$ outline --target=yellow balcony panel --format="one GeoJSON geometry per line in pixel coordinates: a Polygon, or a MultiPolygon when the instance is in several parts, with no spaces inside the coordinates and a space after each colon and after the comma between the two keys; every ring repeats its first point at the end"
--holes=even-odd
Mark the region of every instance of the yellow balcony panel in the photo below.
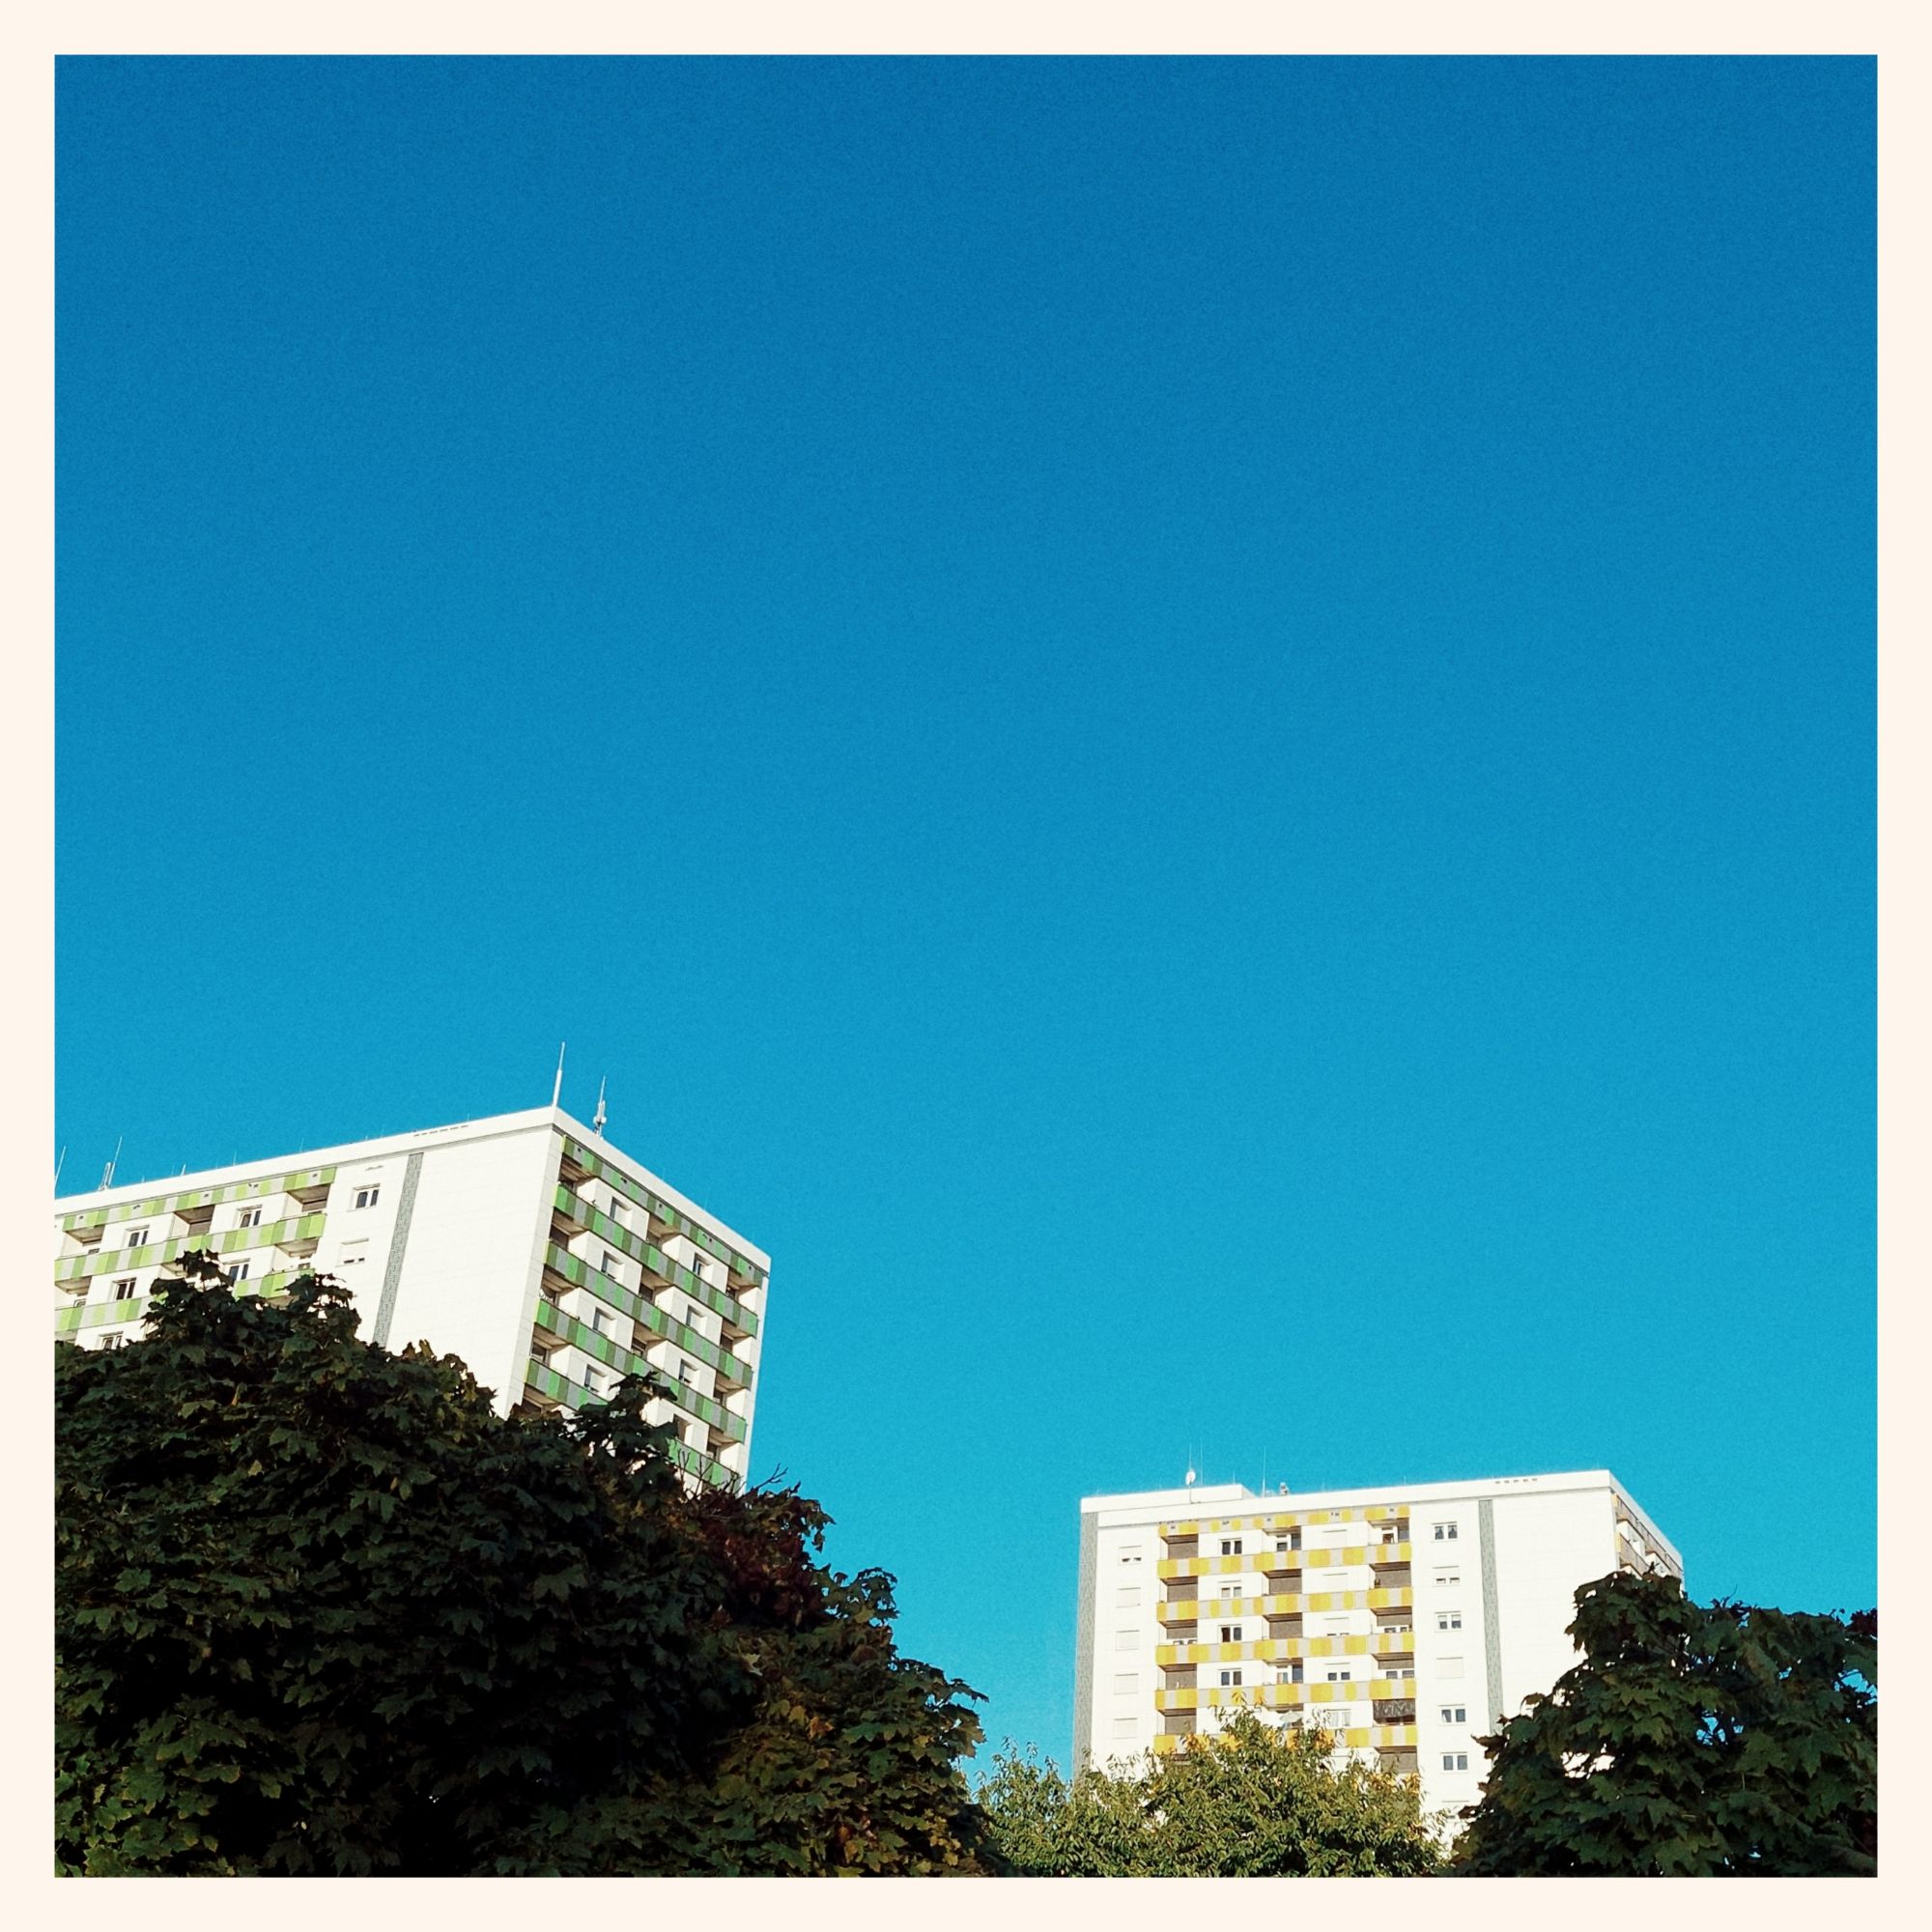
{"type": "Polygon", "coordinates": [[[1208,1559],[1197,1556],[1162,1558],[1156,1565],[1156,1575],[1158,1578],[1165,1579],[1187,1577],[1195,1577],[1205,1574],[1208,1559]]]}
{"type": "Polygon", "coordinates": [[[1158,1734],[1153,1738],[1151,1747],[1154,1753],[1162,1756],[1176,1754],[1188,1741],[1187,1735],[1158,1734]]]}
{"type": "Polygon", "coordinates": [[[1156,1605],[1156,1620],[1163,1625],[1192,1624],[1198,1621],[1202,1600],[1198,1599],[1165,1601],[1156,1605]]]}
{"type": "Polygon", "coordinates": [[[1397,1567],[1409,1564],[1412,1560],[1412,1544],[1405,1540],[1372,1547],[1367,1557],[1370,1563],[1378,1567],[1397,1567]]]}
{"type": "Polygon", "coordinates": [[[1197,1709],[1199,1692],[1197,1688],[1158,1689],[1154,1693],[1155,1709],[1162,1712],[1197,1709]]]}
{"type": "Polygon", "coordinates": [[[1365,1594],[1368,1606],[1374,1608],[1405,1607],[1413,1605],[1413,1590],[1410,1585],[1394,1588],[1373,1589],[1365,1594]]]}

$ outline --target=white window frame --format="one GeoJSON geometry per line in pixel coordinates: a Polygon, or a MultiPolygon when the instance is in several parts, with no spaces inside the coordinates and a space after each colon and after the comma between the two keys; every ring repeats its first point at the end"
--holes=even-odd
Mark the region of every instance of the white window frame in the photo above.
{"type": "Polygon", "coordinates": [[[357,1187],[353,1203],[352,1211],[373,1208],[379,1204],[381,1190],[381,1181],[357,1187]]]}

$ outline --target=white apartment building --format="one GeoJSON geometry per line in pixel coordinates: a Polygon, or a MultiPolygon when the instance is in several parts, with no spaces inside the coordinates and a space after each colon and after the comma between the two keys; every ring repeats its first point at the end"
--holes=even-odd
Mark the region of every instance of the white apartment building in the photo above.
{"type": "Polygon", "coordinates": [[[1547,1692],[1578,1659],[1567,1634],[1577,1587],[1619,1568],[1683,1576],[1680,1556],[1608,1470],[1271,1495],[1236,1484],[1090,1497],[1081,1502],[1080,1609],[1076,1661],[1075,1764],[1101,1764],[1178,1749],[1189,1736],[1215,1731],[1233,1707],[1245,1704],[1270,1720],[1321,1723],[1357,1754],[1420,1777],[1425,1808],[1453,1810],[1477,1800],[1487,1759],[1478,1742],[1533,1692],[1547,1692]]]}
{"type": "Polygon", "coordinates": [[[580,1407],[608,1394],[624,1372],[659,1371],[672,1391],[647,1413],[677,1428],[673,1455],[692,1480],[733,1488],[746,1483],[769,1256],[554,1106],[69,1197],[56,1202],[55,1322],[57,1339],[98,1349],[138,1340],[146,1301],[171,1263],[192,1248],[214,1252],[240,1293],[276,1294],[304,1271],[329,1272],[350,1286],[364,1338],[394,1349],[418,1340],[460,1358],[494,1395],[498,1412],[580,1407]]]}

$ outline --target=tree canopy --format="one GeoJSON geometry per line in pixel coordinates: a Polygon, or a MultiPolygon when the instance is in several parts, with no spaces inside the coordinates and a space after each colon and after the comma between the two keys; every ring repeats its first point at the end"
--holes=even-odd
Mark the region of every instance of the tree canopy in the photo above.
{"type": "Polygon", "coordinates": [[[156,1292],[142,1344],[113,1352],[57,1349],[57,1861],[84,1874],[782,1874],[973,1872],[981,1827],[958,1763],[980,1738],[968,1687],[896,1652],[891,1577],[875,1571],[845,1577],[818,1561],[827,1516],[795,1492],[689,1492],[644,1416],[645,1379],[575,1418],[499,1418],[462,1363],[416,1349],[394,1354],[360,1342],[346,1292],[325,1278],[298,1281],[283,1305],[233,1295],[211,1264],[190,1257],[184,1277],[156,1292]]]}
{"type": "Polygon", "coordinates": [[[1089,1768],[1069,1781],[1034,1754],[1002,1753],[978,1795],[989,1823],[991,1858],[1007,1874],[1028,1876],[1257,1876],[1422,1875],[1437,1868],[1440,1848],[1421,1811],[1416,1781],[1350,1759],[1320,1730],[1267,1724],[1251,1711],[1237,1710],[1218,1735],[1200,1735],[1172,1756],[1151,1754],[1120,1776],[1089,1768]]]}
{"type": "Polygon", "coordinates": [[[1674,1578],[1615,1574],[1578,1589],[1573,1634],[1583,1660],[1486,1744],[1495,1754],[1481,1801],[1462,1813],[1469,1823],[1457,1848],[1458,1869],[1475,1874],[1862,1875],[1876,1872],[1876,1611],[1846,1618],[1690,1601],[1674,1578]]]}

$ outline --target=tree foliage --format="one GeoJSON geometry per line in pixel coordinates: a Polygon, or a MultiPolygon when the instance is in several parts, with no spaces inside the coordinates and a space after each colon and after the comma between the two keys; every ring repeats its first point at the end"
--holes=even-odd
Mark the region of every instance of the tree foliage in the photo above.
{"type": "Polygon", "coordinates": [[[980,1823],[957,1762],[980,1738],[967,1687],[895,1652],[891,1577],[837,1575],[815,1559],[828,1518],[795,1492],[688,1492],[642,1412],[650,1385],[627,1380],[609,1406],[568,1419],[499,1418],[461,1362],[414,1349],[396,1355],[359,1342],[346,1292],[327,1280],[301,1280],[283,1305],[234,1296],[199,1258],[155,1296],[143,1344],[114,1352],[57,1350],[57,1859],[64,1871],[94,1874],[921,1873],[975,1871],[980,1823]]]}
{"type": "Polygon", "coordinates": [[[1876,1870],[1876,1611],[1844,1618],[1690,1601],[1674,1578],[1615,1574],[1579,1589],[1571,1633],[1584,1659],[1487,1744],[1495,1754],[1481,1801],[1462,1814],[1469,1823],[1458,1846],[1458,1868],[1475,1874],[1861,1875],[1876,1870]]]}
{"type": "Polygon", "coordinates": [[[1069,1782],[1035,1755],[1003,1752],[977,1796],[989,1820],[992,1858],[1004,1873],[1026,1876],[1249,1876],[1422,1875],[1436,1869],[1440,1851],[1420,1807],[1415,1781],[1347,1758],[1324,1731],[1268,1724],[1251,1711],[1239,1710],[1217,1736],[1200,1735],[1173,1756],[1149,1755],[1122,1776],[1088,1768],[1069,1782]]]}

